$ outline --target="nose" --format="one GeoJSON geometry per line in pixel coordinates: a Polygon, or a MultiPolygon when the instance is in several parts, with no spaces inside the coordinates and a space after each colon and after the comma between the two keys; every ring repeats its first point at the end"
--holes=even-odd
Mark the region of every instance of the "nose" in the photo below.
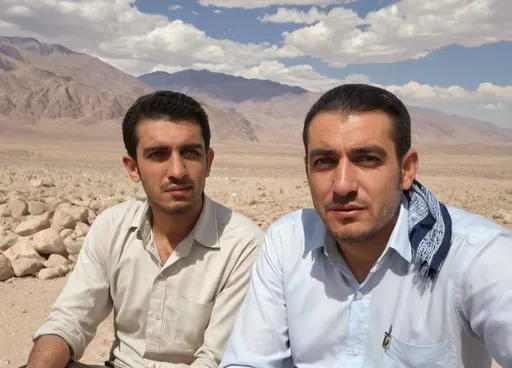
{"type": "Polygon", "coordinates": [[[187,173],[187,169],[180,155],[171,154],[173,155],[170,155],[167,175],[170,179],[170,177],[178,179],[182,179],[187,173]]]}
{"type": "Polygon", "coordinates": [[[357,174],[353,166],[350,161],[346,159],[341,159],[335,171],[333,181],[333,191],[335,195],[342,197],[352,196],[356,194],[358,189],[357,174]]]}

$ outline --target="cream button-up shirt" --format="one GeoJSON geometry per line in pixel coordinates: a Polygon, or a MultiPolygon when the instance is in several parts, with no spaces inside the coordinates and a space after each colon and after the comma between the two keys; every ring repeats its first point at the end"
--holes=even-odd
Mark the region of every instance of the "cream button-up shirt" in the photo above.
{"type": "Polygon", "coordinates": [[[33,336],[34,341],[43,334],[56,334],[66,340],[73,351],[75,360],[79,360],[95,335],[97,327],[114,309],[115,340],[109,358],[116,367],[218,367],[250,279],[251,269],[264,235],[264,231],[248,218],[212,200],[205,194],[202,212],[194,229],[177,247],[163,266],[152,236],[147,200],[143,199],[131,200],[106,209],[95,220],[86,237],[75,268],[44,323],[33,336]]]}

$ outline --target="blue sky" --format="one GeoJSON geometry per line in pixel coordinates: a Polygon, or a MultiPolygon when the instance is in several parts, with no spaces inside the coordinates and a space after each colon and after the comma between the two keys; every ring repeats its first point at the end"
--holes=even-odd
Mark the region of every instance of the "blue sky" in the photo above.
{"type": "MultiPolygon", "coordinates": [[[[452,45],[436,50],[426,57],[418,60],[409,60],[390,63],[378,63],[350,65],[342,69],[329,67],[320,60],[308,58],[281,61],[287,66],[303,62],[311,64],[319,72],[330,77],[342,79],[353,73],[364,74],[376,83],[387,84],[404,84],[412,80],[444,87],[455,85],[468,89],[475,89],[483,80],[497,85],[512,85],[512,74],[509,69],[512,62],[512,42],[498,42],[474,48],[452,45]]],[[[292,31],[298,28],[295,24],[261,23],[258,19],[268,13],[275,13],[279,6],[254,9],[222,8],[211,6],[201,6],[198,2],[187,0],[138,0],[134,3],[142,12],[164,14],[172,20],[177,19],[193,24],[212,38],[226,38],[243,43],[256,43],[269,42],[278,45],[281,41],[281,34],[286,31],[292,31]],[[215,9],[221,12],[218,14],[214,13],[215,9]],[[183,7],[174,10],[174,6],[183,7]]],[[[362,17],[393,2],[388,0],[361,0],[344,6],[355,11],[362,17]]],[[[307,12],[312,6],[296,6],[293,7],[307,12]]],[[[321,11],[330,11],[335,5],[325,6],[321,11]]]]}
{"type": "Polygon", "coordinates": [[[359,81],[375,84],[391,90],[410,104],[438,108],[444,111],[482,119],[512,128],[512,75],[510,68],[512,61],[512,2],[508,0],[177,0],[40,0],[36,2],[29,0],[0,0],[0,33],[4,35],[30,35],[42,41],[62,44],[74,50],[89,53],[134,76],[157,70],[172,72],[188,69],[204,69],[252,78],[269,79],[285,84],[299,85],[313,92],[321,92],[341,83],[359,81]]]}

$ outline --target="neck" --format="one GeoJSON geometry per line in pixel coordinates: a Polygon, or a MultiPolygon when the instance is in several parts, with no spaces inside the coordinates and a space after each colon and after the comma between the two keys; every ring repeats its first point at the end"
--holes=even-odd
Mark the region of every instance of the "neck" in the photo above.
{"type": "Polygon", "coordinates": [[[194,227],[197,222],[201,212],[203,204],[203,197],[191,210],[190,210],[185,213],[177,215],[172,215],[153,205],[151,209],[152,213],[152,227],[155,237],[167,239],[169,246],[173,249],[183,240],[184,240],[194,227]]]}
{"type": "Polygon", "coordinates": [[[398,218],[399,211],[398,209],[389,222],[377,233],[373,236],[361,242],[355,243],[344,243],[338,242],[338,246],[344,259],[358,282],[361,283],[365,280],[371,269],[382,254],[385,249],[398,218]]]}

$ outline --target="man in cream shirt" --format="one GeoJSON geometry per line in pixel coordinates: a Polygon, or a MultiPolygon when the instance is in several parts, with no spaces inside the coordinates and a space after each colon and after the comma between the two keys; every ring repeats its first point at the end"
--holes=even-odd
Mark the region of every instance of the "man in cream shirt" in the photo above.
{"type": "Polygon", "coordinates": [[[250,271],[265,233],[251,220],[211,199],[204,193],[205,181],[209,174],[215,152],[210,148],[210,129],[207,115],[198,102],[184,94],[162,91],[139,98],[127,112],[122,125],[124,142],[128,154],[123,157],[123,163],[133,181],[142,183],[148,199],[134,199],[108,208],[97,217],[87,235],[75,268],[44,323],[33,336],[35,343],[27,364],[27,368],[46,367],[54,368],[80,366],[77,362],[95,335],[97,326],[114,310],[115,339],[107,366],[168,368],[189,367],[218,367],[250,278],[250,271]]]}

